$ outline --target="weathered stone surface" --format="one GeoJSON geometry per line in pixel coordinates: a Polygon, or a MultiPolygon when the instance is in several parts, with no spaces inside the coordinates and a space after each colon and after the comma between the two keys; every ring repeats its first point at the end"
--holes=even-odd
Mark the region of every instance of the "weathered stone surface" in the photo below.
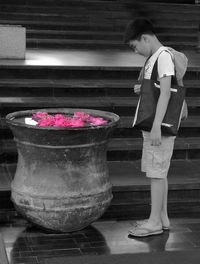
{"type": "MultiPolygon", "coordinates": [[[[106,158],[107,145],[111,132],[116,125],[119,119],[117,115],[107,112],[92,110],[84,110],[90,114],[100,116],[112,120],[104,126],[71,129],[67,128],[37,127],[24,124],[23,120],[25,116],[30,116],[38,110],[30,111],[20,111],[7,115],[7,121],[14,135],[18,151],[18,162],[15,176],[11,186],[12,194],[12,199],[17,210],[28,219],[34,223],[44,228],[64,232],[69,232],[82,229],[101,216],[109,205],[112,198],[111,186],[108,173],[106,158]]],[[[76,111],[79,109],[42,109],[51,113],[67,113],[76,111]]]]}

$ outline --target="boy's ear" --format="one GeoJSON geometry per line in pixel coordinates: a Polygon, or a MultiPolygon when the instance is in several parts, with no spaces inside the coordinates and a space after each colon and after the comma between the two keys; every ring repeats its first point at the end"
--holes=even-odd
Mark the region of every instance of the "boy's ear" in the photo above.
{"type": "Polygon", "coordinates": [[[149,35],[147,34],[142,34],[141,37],[145,42],[149,42],[150,40],[149,35]]]}

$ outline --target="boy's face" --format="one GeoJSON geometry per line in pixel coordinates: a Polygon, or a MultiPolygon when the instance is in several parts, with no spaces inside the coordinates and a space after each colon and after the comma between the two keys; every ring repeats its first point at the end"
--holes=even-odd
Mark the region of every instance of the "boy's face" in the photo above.
{"type": "Polygon", "coordinates": [[[146,38],[143,34],[139,40],[138,39],[136,40],[132,40],[129,42],[129,46],[132,48],[134,52],[146,57],[150,56],[151,54],[150,44],[149,43],[148,38],[146,38]]]}

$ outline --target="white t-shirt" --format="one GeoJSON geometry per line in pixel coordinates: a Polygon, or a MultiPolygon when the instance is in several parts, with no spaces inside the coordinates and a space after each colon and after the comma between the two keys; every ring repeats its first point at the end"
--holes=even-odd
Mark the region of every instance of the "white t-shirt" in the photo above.
{"type": "Polygon", "coordinates": [[[145,66],[144,73],[144,78],[146,79],[150,79],[151,77],[152,72],[154,64],[158,57],[158,80],[164,77],[169,76],[175,75],[174,66],[171,56],[169,53],[169,52],[163,50],[166,50],[166,47],[161,46],[152,56],[151,56],[145,66]],[[163,52],[161,52],[162,50],[164,51],[163,52]],[[158,56],[159,54],[159,58],[158,56]]]}

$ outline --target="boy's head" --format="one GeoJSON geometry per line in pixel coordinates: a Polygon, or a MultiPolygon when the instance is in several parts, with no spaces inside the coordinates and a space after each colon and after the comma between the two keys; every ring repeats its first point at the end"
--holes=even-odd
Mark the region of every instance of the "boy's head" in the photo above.
{"type": "Polygon", "coordinates": [[[130,46],[134,51],[144,56],[149,56],[151,53],[151,45],[150,40],[155,37],[155,30],[152,24],[148,19],[144,18],[138,18],[135,20],[130,22],[127,26],[124,36],[124,42],[130,46]]]}

